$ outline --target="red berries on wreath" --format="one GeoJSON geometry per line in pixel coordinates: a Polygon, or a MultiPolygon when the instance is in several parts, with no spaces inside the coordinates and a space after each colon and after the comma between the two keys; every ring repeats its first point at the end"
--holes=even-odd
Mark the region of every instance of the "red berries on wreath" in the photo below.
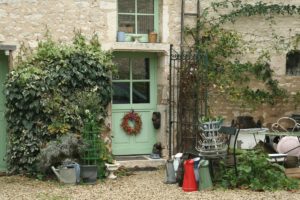
{"type": "Polygon", "coordinates": [[[129,135],[136,135],[141,132],[142,124],[141,117],[135,112],[133,111],[126,114],[125,114],[122,120],[121,126],[125,132],[129,135]],[[129,121],[133,122],[133,128],[131,125],[130,127],[129,121]]]}

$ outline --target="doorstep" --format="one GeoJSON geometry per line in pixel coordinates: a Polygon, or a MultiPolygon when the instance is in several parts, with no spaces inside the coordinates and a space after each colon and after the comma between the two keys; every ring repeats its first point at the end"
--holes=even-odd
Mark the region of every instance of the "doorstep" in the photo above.
{"type": "Polygon", "coordinates": [[[159,159],[152,159],[148,156],[150,155],[139,155],[137,156],[115,156],[116,161],[122,166],[126,168],[145,169],[154,168],[158,168],[166,164],[166,159],[161,158],[159,159]]]}

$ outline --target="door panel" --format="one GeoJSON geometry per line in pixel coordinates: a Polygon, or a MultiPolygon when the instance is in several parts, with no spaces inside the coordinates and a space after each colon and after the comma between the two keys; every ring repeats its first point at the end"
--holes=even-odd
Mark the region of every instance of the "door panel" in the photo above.
{"type": "Polygon", "coordinates": [[[120,120],[124,115],[124,113],[122,112],[113,112],[112,114],[112,118],[113,124],[112,122],[113,136],[114,144],[119,145],[125,144],[129,144],[130,142],[130,137],[128,137],[125,133],[123,134],[118,134],[118,136],[114,136],[117,135],[113,133],[118,132],[123,132],[121,125],[120,127],[121,122],[120,120]],[[120,121],[120,124],[116,122],[120,121]]]}
{"type": "Polygon", "coordinates": [[[156,109],[156,74],[157,60],[155,54],[129,53],[117,53],[115,56],[115,62],[118,68],[119,74],[113,77],[113,90],[114,88],[112,111],[112,147],[114,155],[151,154],[153,145],[156,142],[156,132],[152,124],[152,114],[156,109]],[[136,135],[129,135],[125,132],[123,130],[121,126],[122,119],[126,113],[133,111],[132,110],[140,115],[142,122],[142,130],[136,135]]]}
{"type": "MultiPolygon", "coordinates": [[[[152,124],[148,123],[143,123],[143,128],[144,130],[136,137],[135,138],[135,142],[138,143],[144,143],[146,146],[148,141],[153,141],[156,139],[152,137],[156,135],[155,134],[155,132],[153,128],[152,124]]],[[[149,122],[152,120],[148,117],[151,115],[151,111],[142,111],[138,113],[142,116],[141,117],[143,122],[149,122]]],[[[151,152],[152,149],[152,145],[148,147],[151,152]]]]}
{"type": "Polygon", "coordinates": [[[5,159],[6,151],[6,144],[7,140],[6,129],[6,121],[4,116],[5,112],[5,103],[4,88],[4,84],[8,70],[8,57],[4,55],[4,51],[0,51],[0,171],[5,171],[6,169],[6,163],[4,159],[5,159]]]}
{"type": "Polygon", "coordinates": [[[141,132],[135,136],[126,134],[120,125],[123,117],[128,111],[114,111],[112,114],[113,123],[112,127],[113,133],[112,132],[113,138],[113,155],[119,155],[142,154],[147,154],[151,153],[153,145],[156,141],[156,134],[152,124],[147,122],[151,121],[152,111],[144,111],[136,110],[135,112],[139,113],[143,123],[141,132]]]}

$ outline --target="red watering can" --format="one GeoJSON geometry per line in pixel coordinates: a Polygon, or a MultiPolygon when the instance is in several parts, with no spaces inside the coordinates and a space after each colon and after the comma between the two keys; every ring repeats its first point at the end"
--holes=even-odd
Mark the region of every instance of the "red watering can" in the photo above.
{"type": "Polygon", "coordinates": [[[195,178],[194,169],[194,160],[192,159],[188,160],[187,159],[184,163],[184,176],[183,183],[182,187],[185,192],[189,192],[196,191],[198,190],[197,183],[195,178]]]}

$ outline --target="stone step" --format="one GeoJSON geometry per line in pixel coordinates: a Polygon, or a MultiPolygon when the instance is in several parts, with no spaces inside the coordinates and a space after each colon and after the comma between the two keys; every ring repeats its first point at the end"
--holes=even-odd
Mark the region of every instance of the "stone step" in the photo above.
{"type": "Polygon", "coordinates": [[[136,156],[115,156],[116,161],[122,166],[129,169],[144,169],[159,168],[160,166],[164,166],[166,163],[166,159],[161,158],[157,159],[153,159],[148,156],[150,155],[140,155],[136,156]]]}

